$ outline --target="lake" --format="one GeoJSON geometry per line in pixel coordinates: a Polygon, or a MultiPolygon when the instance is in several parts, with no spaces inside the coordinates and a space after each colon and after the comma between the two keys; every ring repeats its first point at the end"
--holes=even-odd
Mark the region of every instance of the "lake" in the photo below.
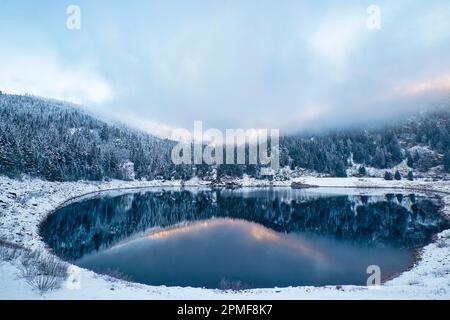
{"type": "Polygon", "coordinates": [[[415,251],[430,242],[433,235],[448,227],[447,221],[438,214],[439,204],[437,196],[350,189],[339,190],[323,188],[299,190],[287,188],[255,188],[232,190],[223,190],[154,188],[144,190],[107,192],[73,202],[53,213],[42,223],[40,231],[44,240],[56,255],[81,267],[120,278],[145,284],[173,286],[185,286],[226,289],[236,289],[309,285],[339,285],[344,284],[365,285],[368,277],[367,267],[373,265],[380,267],[383,278],[390,277],[409,268],[413,264],[415,251]]]}

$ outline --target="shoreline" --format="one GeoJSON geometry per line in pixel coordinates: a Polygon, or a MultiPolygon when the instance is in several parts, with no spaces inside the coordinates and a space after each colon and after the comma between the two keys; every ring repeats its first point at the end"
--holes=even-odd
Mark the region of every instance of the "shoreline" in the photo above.
{"type": "MultiPolygon", "coordinates": [[[[445,289],[450,268],[450,228],[435,236],[433,242],[420,249],[411,268],[392,278],[384,280],[380,287],[373,288],[351,285],[314,287],[310,286],[300,287],[253,289],[241,291],[225,291],[199,288],[154,286],[131,283],[95,273],[89,270],[82,269],[82,282],[88,285],[94,291],[59,289],[41,294],[30,289],[22,295],[18,292],[11,299],[131,299],[303,299],[401,299],[405,291],[410,291],[407,296],[413,295],[418,298],[450,298],[450,291],[445,289]],[[420,274],[423,268],[432,272],[436,264],[441,264],[444,272],[437,283],[434,279],[427,284],[415,285],[415,274],[420,274]],[[438,248],[438,241],[444,241],[449,247],[438,248]],[[446,249],[436,257],[439,249],[446,249]],[[430,294],[436,291],[440,294],[430,294]]],[[[51,214],[58,209],[72,202],[101,193],[108,192],[157,188],[177,187],[181,188],[198,187],[212,188],[211,184],[187,182],[183,185],[176,181],[136,181],[82,182],[49,182],[36,179],[27,179],[21,181],[0,177],[0,186],[11,186],[0,190],[0,205],[4,205],[8,194],[14,194],[11,190],[16,190],[16,198],[9,202],[12,206],[9,211],[12,215],[16,215],[15,223],[5,225],[1,216],[0,239],[30,249],[40,251],[54,256],[39,235],[40,224],[51,214]],[[21,189],[21,185],[28,185],[26,190],[21,189]]],[[[242,188],[289,187],[292,181],[328,188],[384,189],[407,190],[441,194],[442,207],[439,212],[449,220],[450,214],[450,187],[446,181],[384,181],[378,178],[329,178],[303,177],[292,180],[273,183],[253,181],[242,181],[242,188]]],[[[0,272],[8,274],[6,283],[0,278],[0,286],[11,286],[11,278],[15,278],[17,283],[25,280],[17,278],[17,272],[11,275],[11,271],[18,268],[9,262],[0,262],[0,272]]],[[[9,298],[0,294],[0,298],[9,298]]]]}

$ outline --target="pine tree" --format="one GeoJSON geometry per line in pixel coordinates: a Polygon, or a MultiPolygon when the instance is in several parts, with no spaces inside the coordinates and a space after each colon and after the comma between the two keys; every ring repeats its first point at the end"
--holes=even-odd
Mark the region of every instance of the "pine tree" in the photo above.
{"type": "Polygon", "coordinates": [[[407,163],[408,167],[413,168],[414,166],[414,161],[410,153],[408,153],[407,158],[407,163]]]}
{"type": "Polygon", "coordinates": [[[33,147],[29,145],[25,145],[24,148],[23,152],[24,158],[23,156],[24,169],[25,173],[32,175],[36,173],[36,163],[33,151],[33,147]]]}
{"type": "Polygon", "coordinates": [[[109,129],[107,124],[104,124],[102,127],[101,131],[100,132],[100,137],[102,140],[107,142],[109,139],[109,129]]]}
{"type": "Polygon", "coordinates": [[[384,179],[387,180],[393,180],[393,177],[391,172],[387,171],[386,171],[384,175],[384,179]]]}
{"type": "Polygon", "coordinates": [[[374,165],[379,168],[386,168],[386,156],[383,148],[378,147],[376,150],[374,162],[374,165]]]}
{"type": "Polygon", "coordinates": [[[9,140],[4,136],[0,138],[0,170],[5,174],[12,177],[16,176],[20,172],[21,168],[20,163],[19,165],[20,159],[20,155],[18,147],[14,138],[9,140]]]}
{"type": "Polygon", "coordinates": [[[366,168],[364,166],[360,166],[358,170],[359,175],[364,176],[367,174],[366,168]]]}
{"type": "Polygon", "coordinates": [[[402,179],[401,175],[399,171],[395,171],[395,172],[394,176],[395,180],[401,180],[402,179]]]}
{"type": "Polygon", "coordinates": [[[413,181],[414,180],[414,176],[412,171],[409,171],[407,177],[408,180],[413,181]]]}
{"type": "Polygon", "coordinates": [[[335,171],[335,175],[338,177],[347,177],[347,173],[346,172],[344,163],[341,161],[339,161],[336,165],[335,171]]]}
{"type": "Polygon", "coordinates": [[[450,172],[450,150],[446,152],[444,156],[444,169],[446,172],[450,172]]]}

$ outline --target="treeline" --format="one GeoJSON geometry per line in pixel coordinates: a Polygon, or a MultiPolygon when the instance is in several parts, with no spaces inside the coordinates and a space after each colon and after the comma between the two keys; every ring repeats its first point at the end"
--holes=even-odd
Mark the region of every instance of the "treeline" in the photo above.
{"type": "MultiPolygon", "coordinates": [[[[120,125],[107,123],[87,114],[71,104],[36,97],[0,94],[0,174],[16,177],[22,174],[58,181],[117,179],[189,179],[195,176],[206,179],[219,179],[223,177],[241,177],[245,174],[257,178],[261,178],[259,165],[173,165],[170,154],[175,142],[158,138],[120,125]]],[[[381,129],[336,131],[318,135],[285,136],[280,138],[280,165],[294,170],[299,168],[312,170],[334,176],[345,176],[347,168],[353,163],[382,169],[391,167],[406,159],[411,168],[422,171],[441,165],[450,173],[450,113],[448,109],[420,115],[410,120],[381,129]]]]}
{"type": "Polygon", "coordinates": [[[352,161],[363,165],[378,168],[389,168],[401,162],[404,157],[400,143],[396,135],[391,131],[375,133],[369,133],[366,131],[355,130],[350,132],[331,133],[326,135],[320,136],[302,137],[304,136],[282,137],[281,144],[285,155],[282,159],[281,166],[289,165],[293,169],[297,167],[305,168],[340,177],[346,176],[346,168],[350,165],[352,161]]]}
{"type": "Polygon", "coordinates": [[[10,176],[16,176],[22,174],[41,177],[52,181],[99,180],[106,178],[124,179],[137,178],[153,179],[170,169],[167,159],[170,153],[171,143],[145,134],[118,126],[105,123],[65,103],[28,96],[4,95],[0,96],[0,173],[10,176]],[[134,174],[127,165],[130,162],[134,163],[134,174]]]}
{"type": "Polygon", "coordinates": [[[450,108],[437,110],[416,116],[404,121],[396,120],[394,125],[366,130],[360,129],[355,129],[318,135],[289,136],[281,138],[282,152],[282,166],[288,165],[292,168],[298,167],[305,168],[337,176],[345,176],[345,169],[353,162],[362,166],[384,169],[391,168],[406,159],[409,167],[423,172],[443,164],[445,171],[450,172],[450,108]]]}

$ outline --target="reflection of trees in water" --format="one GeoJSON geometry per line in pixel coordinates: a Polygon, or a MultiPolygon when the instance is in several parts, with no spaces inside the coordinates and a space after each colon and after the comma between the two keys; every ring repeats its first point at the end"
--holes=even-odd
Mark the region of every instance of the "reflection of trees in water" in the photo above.
{"type": "Polygon", "coordinates": [[[415,247],[423,245],[430,240],[432,235],[445,228],[446,222],[437,214],[438,205],[431,200],[400,195],[387,195],[384,200],[373,201],[367,196],[354,197],[344,196],[333,196],[294,200],[287,203],[276,198],[259,197],[221,196],[220,192],[200,192],[195,195],[187,191],[175,192],[152,192],[94,199],[72,204],[51,215],[44,223],[41,230],[43,237],[56,253],[67,259],[75,260],[86,254],[103,247],[107,247],[134,234],[155,226],[166,227],[180,222],[201,220],[213,217],[230,217],[256,222],[280,232],[310,231],[318,234],[334,236],[339,239],[353,240],[370,245],[382,245],[387,242],[400,246],[415,247]],[[401,206],[404,197],[408,197],[409,206],[401,206]]]}

